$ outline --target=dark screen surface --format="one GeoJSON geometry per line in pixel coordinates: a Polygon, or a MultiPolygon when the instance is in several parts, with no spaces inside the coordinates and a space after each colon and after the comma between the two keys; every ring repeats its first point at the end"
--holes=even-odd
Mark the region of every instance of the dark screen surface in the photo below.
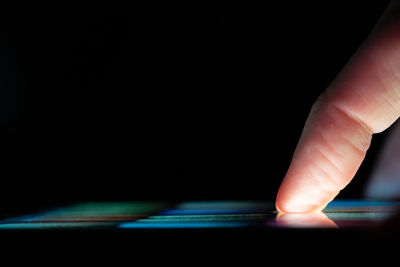
{"type": "Polygon", "coordinates": [[[332,202],[321,212],[290,214],[278,213],[272,203],[268,202],[242,201],[220,201],[192,201],[176,203],[156,202],[89,202],[76,204],[43,211],[33,214],[27,214],[17,217],[8,218],[0,222],[0,230],[42,230],[101,229],[105,230],[110,229],[135,230],[142,229],[161,229],[165,230],[172,229],[180,230],[184,229],[251,228],[259,229],[268,228],[308,228],[312,229],[329,228],[333,229],[346,228],[358,229],[379,227],[384,222],[395,216],[400,209],[400,202],[391,202],[359,200],[336,200],[332,202]]]}
{"type": "Polygon", "coordinates": [[[163,263],[174,262],[174,265],[187,266],[188,261],[207,266],[210,262],[222,264],[259,264],[287,266],[373,266],[389,263],[397,258],[395,242],[400,236],[396,226],[399,222],[398,212],[400,208],[400,202],[390,202],[359,200],[334,200],[321,213],[295,214],[280,214],[276,212],[272,203],[255,201],[219,201],[190,201],[175,203],[139,201],[133,202],[87,202],[59,207],[0,221],[0,234],[5,245],[20,250],[24,246],[36,257],[44,254],[54,256],[65,261],[87,260],[91,263],[109,260],[113,263],[157,261],[163,263]]]}

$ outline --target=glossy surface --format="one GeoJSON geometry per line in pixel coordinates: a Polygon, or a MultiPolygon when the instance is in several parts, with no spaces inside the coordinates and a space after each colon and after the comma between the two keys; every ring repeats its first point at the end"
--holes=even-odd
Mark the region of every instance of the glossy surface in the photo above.
{"type": "Polygon", "coordinates": [[[146,229],[226,228],[318,228],[350,228],[373,227],[397,213],[400,206],[400,202],[383,202],[360,200],[337,200],[330,203],[323,212],[288,214],[275,212],[273,203],[265,202],[237,201],[198,201],[184,202],[174,205],[158,202],[94,202],[77,204],[43,212],[0,221],[0,230],[19,229],[146,229]]]}

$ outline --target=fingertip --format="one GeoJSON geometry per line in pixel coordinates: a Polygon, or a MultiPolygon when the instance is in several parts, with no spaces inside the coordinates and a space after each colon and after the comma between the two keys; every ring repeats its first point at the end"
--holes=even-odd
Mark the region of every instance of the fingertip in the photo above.
{"type": "Polygon", "coordinates": [[[276,218],[276,222],[278,226],[286,227],[305,228],[311,227],[314,228],[338,228],[338,225],[325,214],[322,212],[312,212],[308,213],[282,213],[278,214],[276,218]]]}
{"type": "Polygon", "coordinates": [[[275,206],[276,210],[280,213],[284,213],[285,212],[280,206],[280,202],[279,204],[278,200],[275,201],[275,206]]]}
{"type": "Polygon", "coordinates": [[[323,210],[329,202],[330,202],[331,198],[324,200],[320,202],[315,202],[313,203],[309,201],[310,199],[306,197],[301,197],[301,195],[291,195],[288,197],[283,194],[278,193],[277,200],[276,198],[275,206],[278,212],[283,213],[303,213],[318,212],[323,210]]]}
{"type": "Polygon", "coordinates": [[[286,201],[280,202],[282,201],[277,201],[276,204],[276,208],[278,212],[283,213],[307,213],[321,211],[324,207],[320,205],[311,204],[307,203],[303,203],[300,201],[286,201]]]}

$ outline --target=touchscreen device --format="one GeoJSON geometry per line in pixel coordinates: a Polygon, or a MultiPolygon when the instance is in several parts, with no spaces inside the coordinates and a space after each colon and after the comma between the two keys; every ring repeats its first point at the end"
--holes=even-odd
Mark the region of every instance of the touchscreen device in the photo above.
{"type": "Polygon", "coordinates": [[[285,214],[276,212],[273,202],[239,201],[188,201],[177,203],[143,201],[125,202],[90,202],[73,204],[39,212],[15,217],[7,218],[0,221],[0,231],[12,229],[20,230],[29,229],[35,230],[56,229],[115,229],[128,230],[151,229],[173,229],[238,228],[252,228],[256,229],[269,228],[354,228],[373,227],[395,215],[400,209],[400,202],[357,200],[334,200],[321,212],[302,214],[285,214]]]}

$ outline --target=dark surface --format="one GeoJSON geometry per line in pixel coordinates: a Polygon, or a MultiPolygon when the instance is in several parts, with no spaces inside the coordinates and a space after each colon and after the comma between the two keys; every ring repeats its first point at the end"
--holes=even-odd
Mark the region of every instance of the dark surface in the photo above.
{"type": "Polygon", "coordinates": [[[386,243],[394,239],[371,238],[369,232],[351,231],[335,231],[316,229],[303,230],[293,229],[265,229],[264,231],[248,229],[244,230],[231,230],[214,230],[200,231],[196,230],[162,231],[60,231],[38,232],[32,231],[2,233],[3,240],[7,242],[9,248],[18,251],[24,251],[25,255],[29,255],[28,262],[54,263],[54,259],[61,260],[65,263],[72,264],[76,262],[92,264],[98,263],[107,264],[145,263],[172,264],[176,266],[186,266],[190,264],[199,266],[212,264],[225,265],[232,265],[295,266],[377,266],[395,263],[397,259],[394,246],[386,243]],[[37,240],[41,240],[39,246],[37,240]]]}
{"type": "Polygon", "coordinates": [[[0,221],[0,234],[3,244],[22,255],[31,262],[39,259],[42,264],[53,257],[59,262],[72,264],[78,260],[81,264],[88,259],[90,264],[102,263],[109,259],[112,264],[132,262],[154,262],[184,266],[191,265],[228,264],[296,266],[377,266],[386,265],[397,259],[395,242],[399,239],[398,223],[400,217],[395,215],[399,208],[399,202],[336,201],[330,203],[324,213],[337,225],[328,225],[322,221],[317,225],[315,221],[303,220],[313,214],[289,214],[293,216],[282,225],[282,217],[276,217],[272,203],[254,202],[201,202],[167,203],[128,202],[122,203],[84,203],[55,210],[50,210],[24,217],[0,221]],[[93,223],[87,227],[76,226],[82,222],[93,223]],[[389,221],[382,221],[382,215],[389,216],[389,221]],[[180,224],[179,228],[164,228],[173,225],[180,224]],[[185,228],[194,223],[197,228],[185,228]],[[53,228],[48,228],[48,223],[53,223],[53,228]],[[132,228],[139,223],[142,228],[132,228]],[[224,223],[225,227],[221,228],[219,223],[224,223]],[[28,225],[37,229],[27,229],[28,225]]]}
{"type": "MultiPolygon", "coordinates": [[[[280,182],[286,171],[306,118],[313,102],[340,70],[371,29],[385,8],[387,1],[366,2],[362,1],[274,1],[225,1],[168,3],[164,1],[129,4],[117,1],[57,3],[27,3],[23,8],[11,2],[1,4],[0,30],[2,63],[1,118],[1,198],[4,212],[12,213],[39,205],[76,200],[187,199],[259,199],[274,200],[280,182]]],[[[384,135],[380,135],[374,142],[356,180],[343,191],[341,197],[360,197],[362,188],[384,135]]]]}

